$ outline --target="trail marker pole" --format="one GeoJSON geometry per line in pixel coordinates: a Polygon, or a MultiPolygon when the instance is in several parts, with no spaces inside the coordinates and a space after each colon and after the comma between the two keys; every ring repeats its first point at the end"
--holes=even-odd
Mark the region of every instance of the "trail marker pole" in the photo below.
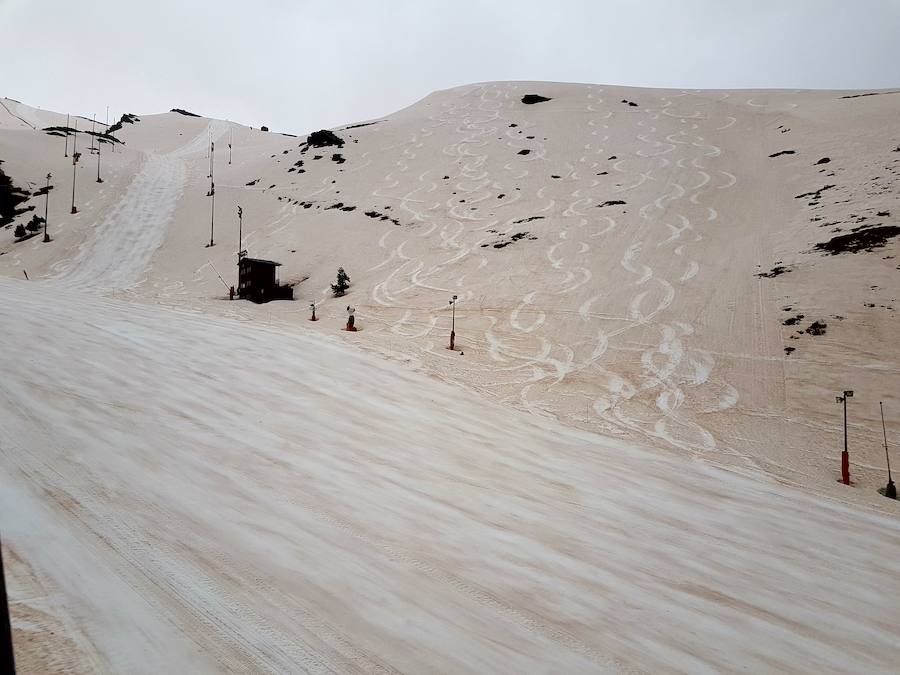
{"type": "Polygon", "coordinates": [[[453,350],[455,349],[455,305],[458,298],[458,295],[453,295],[451,300],[448,302],[451,306],[452,314],[451,331],[450,336],[450,341],[448,349],[453,350]]]}
{"type": "Polygon", "coordinates": [[[69,130],[70,116],[71,115],[67,114],[66,129],[64,137],[65,139],[65,144],[64,157],[68,157],[68,144],[69,130]]]}
{"type": "Polygon", "coordinates": [[[884,445],[886,456],[888,478],[888,482],[885,491],[885,496],[891,499],[897,499],[897,494],[896,487],[892,479],[891,474],[889,457],[883,411],[883,403],[879,402],[881,413],[881,417],[883,429],[884,445]]]}
{"type": "Polygon", "coordinates": [[[101,139],[97,138],[97,176],[96,183],[103,183],[100,173],[101,167],[101,139]]]}
{"type": "Polygon", "coordinates": [[[211,206],[211,230],[210,241],[207,247],[211,247],[214,246],[214,220],[215,198],[215,190],[213,174],[213,165],[214,143],[210,142],[210,146],[209,150],[210,156],[210,195],[212,199],[211,206]]]}
{"type": "Polygon", "coordinates": [[[75,205],[76,175],[77,163],[81,155],[75,150],[77,138],[77,119],[75,123],[73,139],[73,153],[72,157],[73,163],[73,173],[72,196],[71,214],[77,214],[78,211],[75,205]]]}
{"type": "Polygon", "coordinates": [[[847,399],[854,396],[853,390],[844,390],[842,396],[836,396],[836,403],[843,403],[844,433],[844,449],[841,456],[841,471],[842,477],[841,482],[850,486],[849,463],[848,443],[847,434],[847,399]]]}
{"type": "Polygon", "coordinates": [[[228,164],[231,165],[232,163],[232,155],[233,133],[233,127],[230,131],[230,137],[228,145],[229,153],[229,157],[228,164]]]}
{"type": "Polygon", "coordinates": [[[310,321],[316,321],[318,320],[316,316],[316,306],[314,302],[310,303],[310,305],[312,313],[310,319],[310,321]]]}
{"type": "Polygon", "coordinates": [[[50,242],[50,240],[47,229],[48,225],[48,216],[49,196],[51,173],[47,173],[47,185],[46,187],[47,191],[45,195],[45,217],[43,241],[45,243],[50,242]]]}

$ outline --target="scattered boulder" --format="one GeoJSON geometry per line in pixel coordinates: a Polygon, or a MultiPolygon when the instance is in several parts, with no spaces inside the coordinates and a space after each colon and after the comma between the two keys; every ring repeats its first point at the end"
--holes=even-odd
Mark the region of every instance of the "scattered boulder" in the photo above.
{"type": "Polygon", "coordinates": [[[545,102],[552,100],[553,99],[535,94],[527,94],[522,97],[521,102],[529,105],[538,103],[545,102]]]}
{"type": "Polygon", "coordinates": [[[816,162],[816,165],[820,165],[830,163],[830,161],[831,161],[829,157],[823,157],[816,162]]]}
{"type": "Polygon", "coordinates": [[[819,321],[815,321],[804,331],[810,335],[817,336],[824,335],[826,332],[827,324],[823,322],[819,321]]]}
{"type": "Polygon", "coordinates": [[[530,150],[528,149],[522,149],[516,154],[521,155],[528,155],[530,152],[530,150]]]}
{"type": "Polygon", "coordinates": [[[784,150],[769,155],[770,158],[775,158],[784,155],[792,155],[797,153],[793,150],[784,150]]]}
{"type": "Polygon", "coordinates": [[[200,115],[193,113],[183,109],[178,108],[174,108],[169,112],[173,112],[182,115],[192,117],[200,117],[200,115]]]}
{"type": "Polygon", "coordinates": [[[871,251],[876,248],[883,248],[889,240],[900,235],[900,226],[890,225],[881,225],[846,234],[837,235],[826,242],[822,242],[815,245],[815,249],[833,255],[845,253],[856,253],[860,251],[871,251]]]}
{"type": "Polygon", "coordinates": [[[339,148],[343,147],[345,141],[330,130],[319,130],[307,136],[307,143],[309,147],[318,147],[335,146],[339,148]]]}

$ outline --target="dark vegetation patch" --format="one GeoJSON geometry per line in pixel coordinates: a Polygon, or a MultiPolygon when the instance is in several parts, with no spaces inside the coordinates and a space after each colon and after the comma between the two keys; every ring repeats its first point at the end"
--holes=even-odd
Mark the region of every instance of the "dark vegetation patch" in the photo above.
{"type": "Polygon", "coordinates": [[[888,217],[890,216],[890,212],[885,210],[886,211],[880,211],[875,214],[879,217],[888,217]]]}
{"type": "Polygon", "coordinates": [[[827,325],[825,322],[816,320],[804,331],[813,336],[817,336],[824,335],[826,332],[827,325]]]}
{"type": "Polygon", "coordinates": [[[535,94],[527,94],[522,97],[521,102],[525,104],[534,104],[549,101],[553,99],[535,94]]]}
{"type": "Polygon", "coordinates": [[[293,164],[292,167],[288,169],[288,172],[293,172],[295,171],[299,173],[304,173],[306,169],[303,169],[304,162],[301,158],[293,164]]]}
{"type": "Polygon", "coordinates": [[[309,135],[306,142],[309,147],[318,147],[335,146],[342,149],[345,141],[333,132],[329,130],[319,130],[309,135]]]}
{"type": "Polygon", "coordinates": [[[795,196],[795,199],[799,199],[808,197],[812,198],[809,205],[816,205],[821,198],[822,192],[832,189],[837,186],[833,185],[826,185],[823,187],[818,189],[818,190],[802,194],[795,196]]]}
{"type": "Polygon", "coordinates": [[[551,175],[551,178],[555,179],[559,179],[562,177],[559,175],[551,175]]]}
{"type": "Polygon", "coordinates": [[[838,235],[826,242],[822,242],[815,245],[815,249],[834,255],[845,253],[856,253],[860,251],[869,251],[886,246],[889,240],[900,235],[900,226],[890,225],[883,225],[860,230],[847,234],[838,235]]]}
{"type": "MultiPolygon", "coordinates": [[[[501,249],[514,243],[527,238],[529,240],[537,240],[537,237],[532,235],[528,232],[519,232],[512,235],[508,240],[499,242],[492,245],[495,249],[501,249]]],[[[491,244],[482,244],[481,247],[486,247],[491,246],[491,244]]]]}
{"type": "Polygon", "coordinates": [[[770,158],[775,158],[779,156],[786,155],[791,155],[796,154],[796,151],[792,150],[784,150],[769,155],[770,158]]]}
{"type": "Polygon", "coordinates": [[[107,133],[111,134],[123,128],[123,124],[133,124],[140,121],[139,116],[132,114],[126,113],[121,116],[121,118],[107,129],[107,133]]]}
{"type": "Polygon", "coordinates": [[[528,155],[530,152],[530,150],[528,149],[522,149],[516,154],[521,155],[528,155]]]}
{"type": "Polygon", "coordinates": [[[829,157],[824,157],[819,159],[816,163],[816,165],[820,165],[830,163],[830,160],[831,161],[829,157]]]}
{"type": "Polygon", "coordinates": [[[794,351],[797,349],[793,347],[788,346],[790,347],[785,347],[784,350],[787,355],[789,355],[794,351]]]}
{"type": "Polygon", "coordinates": [[[804,314],[797,314],[796,316],[785,319],[782,323],[782,325],[789,326],[795,325],[804,318],[804,314]]]}
{"type": "Polygon", "coordinates": [[[341,202],[339,202],[325,208],[325,210],[331,210],[335,209],[343,211],[348,212],[355,210],[357,206],[347,205],[341,202]]]}
{"type": "Polygon", "coordinates": [[[626,205],[626,202],[621,200],[608,200],[596,206],[600,208],[608,206],[622,205],[626,205]]]}
{"type": "Polygon", "coordinates": [[[44,185],[30,195],[32,199],[41,196],[48,194],[55,186],[53,185],[44,185]]]}
{"type": "Polygon", "coordinates": [[[200,117],[200,115],[193,113],[183,109],[178,108],[174,108],[169,111],[186,116],[193,117],[200,117]]]}
{"type": "Polygon", "coordinates": [[[384,120],[377,120],[379,121],[366,122],[349,125],[343,128],[343,130],[358,128],[374,125],[382,122],[384,120]]]}
{"type": "Polygon", "coordinates": [[[781,133],[786,133],[790,131],[790,128],[787,128],[782,125],[780,125],[776,128],[779,129],[781,133]]]}
{"type": "MultiPolygon", "coordinates": [[[[19,208],[19,204],[28,200],[31,195],[28,190],[15,186],[12,181],[5,173],[0,165],[0,226],[8,226],[18,214],[24,213],[27,209],[19,208]]],[[[4,160],[0,160],[1,166],[4,160]]]]}
{"type": "Polygon", "coordinates": [[[633,101],[629,101],[625,99],[621,99],[621,103],[626,104],[631,107],[636,107],[639,105],[633,101]]]}
{"type": "Polygon", "coordinates": [[[338,164],[342,164],[347,160],[339,153],[333,153],[331,159],[338,164]]]}
{"type": "Polygon", "coordinates": [[[517,224],[531,222],[537,220],[546,218],[543,216],[531,216],[533,217],[529,217],[514,221],[513,220],[513,224],[517,224]]]}
{"type": "Polygon", "coordinates": [[[786,267],[782,265],[775,265],[770,271],[766,272],[761,272],[756,275],[757,277],[766,278],[773,278],[785,273],[791,271],[789,267],[786,267]]]}
{"type": "Polygon", "coordinates": [[[851,99],[870,96],[882,95],[900,93],[900,91],[891,91],[887,92],[872,92],[857,94],[841,96],[840,99],[851,99]]]}
{"type": "Polygon", "coordinates": [[[66,135],[83,134],[96,137],[100,142],[111,143],[116,143],[123,144],[123,142],[106,132],[101,132],[85,130],[77,130],[71,127],[61,126],[52,126],[42,129],[49,135],[62,137],[66,135]]]}
{"type": "Polygon", "coordinates": [[[245,185],[247,186],[251,186],[256,185],[259,181],[260,179],[258,178],[256,179],[246,183],[245,185]]]}
{"type": "Polygon", "coordinates": [[[384,221],[388,221],[398,226],[401,224],[398,220],[387,215],[374,210],[366,211],[365,215],[370,218],[384,221]]]}

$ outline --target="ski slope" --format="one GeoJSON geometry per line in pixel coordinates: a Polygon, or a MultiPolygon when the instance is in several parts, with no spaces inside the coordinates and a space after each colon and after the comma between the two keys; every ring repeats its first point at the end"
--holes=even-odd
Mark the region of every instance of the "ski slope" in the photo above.
{"type": "Polygon", "coordinates": [[[900,658],[900,527],[897,520],[810,496],[772,481],[564,427],[546,418],[505,408],[426,375],[320,336],[88,296],[50,283],[1,280],[0,315],[5,339],[0,361],[0,511],[16,636],[22,672],[496,673],[663,672],[894,673],[900,658]]]}

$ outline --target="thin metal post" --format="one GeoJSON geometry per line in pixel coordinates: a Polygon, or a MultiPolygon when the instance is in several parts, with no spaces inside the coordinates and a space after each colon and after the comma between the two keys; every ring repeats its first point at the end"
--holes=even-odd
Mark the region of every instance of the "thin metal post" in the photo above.
{"type": "Polygon", "coordinates": [[[208,247],[214,246],[214,220],[215,198],[215,190],[213,172],[213,168],[214,164],[213,160],[214,154],[214,143],[210,142],[210,147],[209,151],[210,155],[210,193],[212,201],[211,202],[211,231],[210,240],[208,247]]]}
{"type": "Polygon", "coordinates": [[[71,115],[67,114],[66,129],[64,136],[65,140],[65,146],[64,157],[68,157],[68,144],[70,116],[71,115]]]}
{"type": "Polygon", "coordinates": [[[880,407],[882,424],[887,467],[888,479],[888,483],[885,489],[885,496],[892,499],[897,499],[897,494],[896,487],[892,479],[891,474],[889,457],[886,433],[886,429],[884,421],[883,408],[883,403],[879,402],[880,407]]]}
{"type": "Polygon", "coordinates": [[[96,183],[103,183],[100,173],[101,165],[101,147],[102,143],[100,138],[97,139],[97,176],[96,183]]]}
{"type": "Polygon", "coordinates": [[[49,196],[51,173],[47,173],[47,182],[45,198],[45,214],[44,231],[43,242],[46,243],[50,241],[47,230],[48,224],[48,218],[49,196]]]}
{"type": "Polygon", "coordinates": [[[72,157],[73,161],[73,172],[72,195],[71,213],[74,214],[78,213],[75,203],[76,175],[78,156],[79,156],[75,149],[77,140],[77,120],[75,120],[75,124],[73,138],[73,153],[72,157]]]}

